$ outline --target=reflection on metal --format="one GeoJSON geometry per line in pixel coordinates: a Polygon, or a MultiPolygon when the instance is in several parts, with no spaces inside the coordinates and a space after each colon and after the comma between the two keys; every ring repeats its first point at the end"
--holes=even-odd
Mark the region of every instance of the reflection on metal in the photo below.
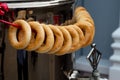
{"type": "Polygon", "coordinates": [[[12,1],[7,1],[8,3],[8,7],[11,8],[38,8],[47,7],[60,5],[71,4],[75,1],[73,0],[53,0],[49,1],[16,1],[10,2],[12,1]]]}
{"type": "Polygon", "coordinates": [[[1,32],[0,36],[1,34],[0,41],[0,80],[4,80],[4,56],[6,47],[5,40],[5,27],[2,28],[1,26],[6,26],[2,24],[0,24],[1,29],[0,27],[1,32]]]}
{"type": "Polygon", "coordinates": [[[1,1],[14,2],[19,2],[20,1],[22,2],[25,1],[23,2],[28,1],[71,1],[69,0],[16,0],[18,1],[14,0],[0,0],[1,1]]]}

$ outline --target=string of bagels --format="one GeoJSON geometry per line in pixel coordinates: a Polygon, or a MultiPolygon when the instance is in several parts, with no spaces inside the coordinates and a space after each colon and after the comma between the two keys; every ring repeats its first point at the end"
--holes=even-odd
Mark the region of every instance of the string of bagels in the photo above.
{"type": "Polygon", "coordinates": [[[66,22],[61,25],[54,25],[50,24],[40,23],[37,21],[29,21],[29,22],[22,19],[18,19],[13,22],[15,24],[19,25],[20,27],[21,28],[17,28],[13,26],[10,26],[8,30],[8,38],[11,45],[13,47],[16,49],[22,49],[28,51],[34,51],[40,54],[52,54],[60,56],[61,55],[69,54],[76,51],[89,45],[93,42],[95,32],[95,28],[93,19],[92,18],[88,12],[84,7],[77,7],[74,12],[73,15],[72,19],[70,20],[64,21],[66,22]]]}

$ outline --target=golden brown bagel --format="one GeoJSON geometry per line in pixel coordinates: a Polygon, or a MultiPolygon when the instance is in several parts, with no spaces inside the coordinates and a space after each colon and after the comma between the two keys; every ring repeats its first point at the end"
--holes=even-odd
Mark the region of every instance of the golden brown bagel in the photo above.
{"type": "Polygon", "coordinates": [[[67,52],[72,52],[72,50],[74,50],[79,43],[79,35],[77,31],[71,26],[67,25],[69,26],[64,26],[68,31],[70,34],[72,38],[72,45],[69,51],[67,52]]]}
{"type": "Polygon", "coordinates": [[[83,31],[85,34],[83,34],[87,37],[85,37],[85,42],[83,46],[83,47],[87,46],[92,43],[94,37],[95,31],[94,22],[92,18],[88,12],[84,7],[80,7],[76,8],[76,9],[74,13],[74,18],[76,21],[75,25],[79,26],[83,31]],[[86,34],[87,34],[88,35],[86,35],[86,34]]]}
{"type": "Polygon", "coordinates": [[[94,22],[92,18],[88,12],[84,7],[77,7],[74,12],[74,18],[76,21],[77,22],[81,20],[84,20],[89,22],[94,25],[94,22]]]}
{"type": "Polygon", "coordinates": [[[67,52],[70,53],[71,53],[81,48],[82,48],[85,38],[83,32],[82,31],[78,26],[74,25],[69,25],[69,26],[74,28],[77,32],[79,35],[79,43],[78,44],[74,46],[75,47],[71,49],[67,52]]]}
{"type": "Polygon", "coordinates": [[[38,49],[43,43],[45,36],[44,30],[42,26],[41,26],[39,22],[33,21],[29,22],[28,22],[31,27],[32,31],[32,36],[31,40],[29,44],[25,49],[25,50],[30,51],[32,51],[38,49]]]}
{"type": "Polygon", "coordinates": [[[57,26],[52,25],[48,25],[51,29],[53,31],[54,37],[55,41],[54,39],[54,44],[52,48],[48,53],[48,54],[52,54],[56,52],[61,49],[61,48],[63,44],[64,39],[63,36],[62,32],[61,32],[57,26]]]}
{"type": "Polygon", "coordinates": [[[92,25],[85,21],[80,21],[82,22],[77,22],[75,25],[79,27],[82,31],[84,33],[85,39],[84,44],[83,42],[83,47],[87,46],[92,43],[93,39],[93,33],[91,29],[91,27],[92,25]]]}
{"type": "Polygon", "coordinates": [[[41,25],[43,28],[45,32],[45,39],[43,44],[36,50],[35,51],[39,53],[46,53],[51,50],[54,44],[54,35],[52,31],[49,26],[45,25],[46,24],[41,24],[41,25]]]}
{"type": "Polygon", "coordinates": [[[11,29],[9,29],[9,38],[11,45],[17,49],[25,49],[29,51],[33,51],[34,50],[39,53],[45,53],[59,55],[63,55],[69,53],[71,53],[83,47],[87,46],[91,44],[93,40],[95,32],[94,22],[92,18],[85,8],[81,7],[77,7],[79,8],[76,8],[72,19],[67,21],[61,25],[65,25],[63,26],[57,26],[57,27],[53,25],[42,24],[38,24],[38,22],[30,22],[29,24],[24,21],[15,21],[14,23],[19,25],[23,27],[18,31],[19,30],[11,26],[11,29]],[[25,27],[27,26],[31,27],[33,31],[34,29],[34,32],[32,32],[32,38],[31,36],[31,32],[30,30],[26,31],[28,28],[25,27]],[[35,27],[41,26],[39,28],[43,29],[40,31],[38,30],[41,30],[35,27]],[[21,34],[18,34],[18,38],[17,36],[16,38],[17,32],[21,34]],[[35,33],[36,32],[38,33],[35,33]],[[44,33],[46,34],[43,34],[44,33]]]}
{"type": "Polygon", "coordinates": [[[58,27],[61,31],[63,33],[64,41],[61,49],[54,54],[56,55],[63,55],[69,51],[72,45],[72,39],[70,34],[65,27],[58,27]]]}
{"type": "Polygon", "coordinates": [[[19,42],[17,39],[17,34],[18,28],[11,26],[9,28],[8,35],[9,41],[12,46],[17,49],[23,49],[27,47],[30,41],[31,37],[31,29],[29,25],[26,21],[22,20],[17,20],[12,23],[15,24],[16,24],[20,26],[20,29],[18,29],[23,31],[23,34],[21,38],[22,38],[19,42]]]}
{"type": "Polygon", "coordinates": [[[94,37],[95,31],[94,22],[92,18],[88,12],[84,7],[77,7],[74,12],[74,14],[72,20],[69,20],[64,23],[63,24],[63,25],[67,25],[72,24],[70,23],[77,25],[75,26],[79,26],[79,27],[83,32],[85,37],[85,41],[83,47],[87,46],[92,43],[94,37]]]}

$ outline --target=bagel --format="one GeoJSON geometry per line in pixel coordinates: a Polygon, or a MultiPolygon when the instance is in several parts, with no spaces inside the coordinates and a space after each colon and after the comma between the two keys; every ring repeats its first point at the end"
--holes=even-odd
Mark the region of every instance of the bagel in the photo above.
{"type": "Polygon", "coordinates": [[[87,46],[91,44],[93,40],[93,35],[94,37],[93,32],[91,29],[91,27],[92,25],[85,21],[79,21],[81,22],[77,22],[75,25],[79,27],[82,31],[84,34],[85,39],[82,47],[83,47],[87,46]]]}
{"type": "Polygon", "coordinates": [[[46,24],[41,24],[41,25],[43,28],[45,32],[45,39],[42,45],[36,50],[34,50],[38,53],[46,53],[51,50],[54,44],[54,35],[52,31],[49,26],[44,25],[46,24]]]}
{"type": "Polygon", "coordinates": [[[87,46],[91,44],[93,40],[95,32],[95,28],[93,19],[84,7],[79,7],[75,9],[72,19],[70,20],[65,21],[65,23],[61,24],[63,26],[56,26],[49,24],[50,25],[42,24],[41,24],[35,21],[31,21],[27,23],[26,21],[22,20],[17,20],[12,23],[17,24],[20,26],[20,29],[18,29],[12,26],[10,27],[8,32],[8,36],[10,43],[14,48],[19,49],[24,49],[28,51],[34,51],[38,53],[42,53],[53,54],[58,55],[58,56],[66,54],[71,53],[79,49],[87,46]]]}
{"type": "Polygon", "coordinates": [[[82,21],[80,20],[88,22],[90,24],[88,25],[92,25],[90,26],[92,31],[92,32],[94,36],[95,32],[94,22],[92,18],[88,12],[84,7],[79,7],[75,9],[77,10],[75,12],[76,16],[75,14],[76,18],[77,22],[78,22],[82,21]]]}
{"type": "Polygon", "coordinates": [[[79,43],[78,44],[74,46],[75,47],[71,49],[67,52],[70,53],[71,53],[81,48],[82,48],[85,38],[83,32],[82,31],[78,26],[74,25],[69,25],[69,26],[74,28],[77,32],[79,35],[79,43]]]}
{"type": "Polygon", "coordinates": [[[20,26],[20,29],[17,28],[12,26],[9,27],[8,34],[9,41],[12,46],[17,49],[23,49],[27,47],[30,41],[31,37],[31,30],[30,26],[26,21],[22,20],[17,20],[12,23],[15,24],[16,24],[20,26]],[[22,30],[23,34],[21,38],[23,39],[19,40],[17,38],[17,32],[18,30],[22,30]]]}
{"type": "Polygon", "coordinates": [[[61,49],[62,45],[63,45],[63,41],[64,41],[63,35],[59,28],[57,26],[51,25],[47,25],[50,27],[54,34],[54,44],[52,48],[48,53],[48,54],[52,54],[56,52],[61,49]]]}
{"type": "Polygon", "coordinates": [[[83,47],[87,46],[92,43],[94,37],[95,31],[94,22],[92,18],[88,12],[84,7],[79,7],[75,9],[74,15],[74,19],[76,19],[76,21],[75,25],[79,26],[83,31],[85,36],[86,36],[85,38],[85,42],[83,46],[83,47]],[[86,35],[86,34],[87,34],[88,35],[86,35]]]}
{"type": "Polygon", "coordinates": [[[77,31],[71,26],[67,25],[69,26],[64,26],[68,31],[70,34],[72,38],[72,45],[69,51],[67,52],[74,52],[71,50],[74,50],[79,43],[79,35],[77,31]]]}
{"type": "Polygon", "coordinates": [[[30,51],[32,51],[38,49],[42,44],[44,40],[45,36],[44,30],[42,26],[41,26],[39,22],[33,21],[29,22],[28,22],[32,30],[32,36],[29,44],[25,49],[25,50],[30,51]]]}
{"type": "Polygon", "coordinates": [[[77,7],[74,12],[74,18],[77,22],[81,20],[84,20],[89,22],[94,25],[94,22],[92,18],[88,12],[84,7],[77,7]]]}
{"type": "Polygon", "coordinates": [[[58,27],[61,31],[63,33],[64,41],[62,46],[60,50],[55,53],[55,55],[59,55],[58,56],[66,54],[70,49],[72,45],[72,39],[70,34],[65,27],[58,27]]]}

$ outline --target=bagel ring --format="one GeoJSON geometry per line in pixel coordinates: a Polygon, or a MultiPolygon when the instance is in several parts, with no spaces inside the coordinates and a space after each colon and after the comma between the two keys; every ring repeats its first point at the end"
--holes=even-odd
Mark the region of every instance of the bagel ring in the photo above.
{"type": "Polygon", "coordinates": [[[72,38],[72,46],[68,52],[74,52],[71,50],[74,50],[79,43],[79,35],[77,31],[71,26],[67,25],[69,26],[64,26],[68,31],[70,34],[72,38]]]}
{"type": "Polygon", "coordinates": [[[63,55],[69,51],[72,45],[72,39],[70,34],[67,30],[66,28],[62,27],[58,27],[61,31],[63,33],[64,41],[61,49],[54,54],[59,56],[62,55],[63,55]]]}
{"type": "Polygon", "coordinates": [[[74,16],[77,22],[81,20],[84,20],[89,22],[94,25],[94,22],[92,18],[85,8],[83,7],[80,7],[76,8],[76,9],[74,13],[74,16]]]}
{"type": "Polygon", "coordinates": [[[9,41],[12,46],[17,49],[23,49],[27,47],[30,41],[31,37],[31,30],[30,26],[26,21],[22,20],[17,20],[12,23],[15,24],[16,24],[20,26],[20,29],[17,28],[12,26],[9,27],[8,34],[9,41]],[[23,34],[21,38],[23,38],[19,41],[17,38],[17,32],[18,30],[22,30],[23,34]]]}
{"type": "Polygon", "coordinates": [[[63,41],[64,41],[63,35],[59,28],[57,26],[51,25],[47,25],[50,27],[54,34],[54,44],[52,48],[48,53],[48,54],[52,54],[56,52],[61,49],[62,45],[63,45],[63,41]]]}
{"type": "MultiPolygon", "coordinates": [[[[41,26],[39,22],[33,21],[29,21],[31,22],[28,22],[32,30],[32,34],[31,39],[29,44],[25,49],[25,50],[30,51],[32,51],[38,49],[42,44],[44,40],[45,36],[44,30],[42,26],[41,26]]],[[[19,32],[18,35],[19,36],[21,34],[23,34],[19,32]]],[[[19,38],[19,37],[18,36],[18,38],[19,38]]]]}
{"type": "Polygon", "coordinates": [[[43,28],[45,32],[45,39],[42,45],[36,50],[34,50],[38,53],[46,53],[51,50],[54,44],[54,35],[52,31],[49,26],[45,25],[46,24],[41,24],[41,25],[43,28]]]}
{"type": "Polygon", "coordinates": [[[88,46],[88,45],[92,43],[93,37],[93,30],[92,32],[91,27],[92,25],[85,21],[80,20],[82,21],[76,23],[75,25],[79,27],[80,29],[81,27],[81,31],[82,30],[85,37],[85,40],[82,47],[88,46]]]}
{"type": "Polygon", "coordinates": [[[81,48],[83,45],[85,39],[84,35],[82,31],[78,26],[74,25],[70,25],[68,26],[72,27],[78,32],[79,36],[79,43],[75,46],[73,46],[75,47],[68,51],[70,52],[67,53],[71,53],[81,48]]]}

